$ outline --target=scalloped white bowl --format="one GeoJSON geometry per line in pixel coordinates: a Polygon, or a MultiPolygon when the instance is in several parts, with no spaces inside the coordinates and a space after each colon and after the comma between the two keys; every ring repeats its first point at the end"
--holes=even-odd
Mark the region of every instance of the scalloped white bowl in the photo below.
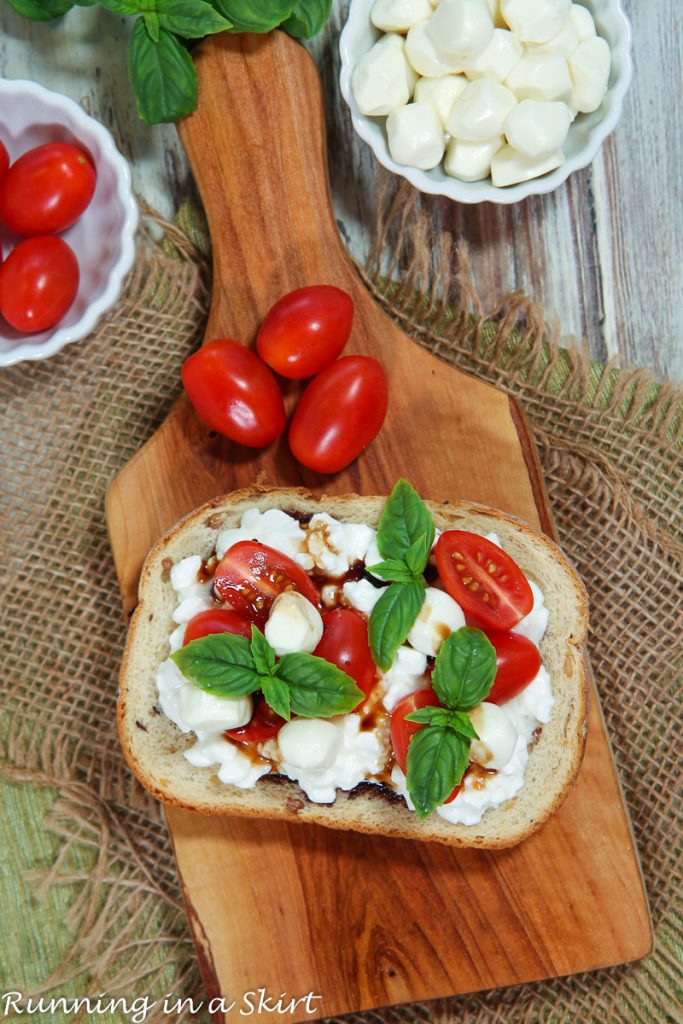
{"type": "MultiPolygon", "coordinates": [[[[132,192],[129,166],[117,149],[110,133],[71,99],[29,81],[19,80],[0,80],[0,140],[5,144],[12,162],[29,149],[48,142],[63,141],[79,145],[89,153],[96,168],[97,182],[93,199],[79,220],[61,235],[76,253],[80,270],[80,281],[77,296],[65,317],[52,329],[34,334],[23,334],[13,329],[0,316],[0,366],[9,366],[22,361],[46,359],[64,347],[87,336],[103,314],[113,306],[120,294],[124,279],[134,260],[138,211],[132,192]]],[[[5,257],[19,240],[0,225],[0,243],[5,257]]]]}
{"type": "Polygon", "coordinates": [[[632,78],[631,41],[631,27],[620,0],[580,0],[594,15],[598,31],[609,43],[612,54],[612,67],[608,90],[600,108],[592,114],[580,114],[571,126],[567,141],[563,149],[567,160],[558,168],[543,176],[506,188],[495,187],[489,179],[477,182],[464,182],[447,175],[441,165],[428,172],[396,163],[390,155],[384,125],[386,118],[372,118],[360,113],[351,89],[351,76],[356,65],[382,33],[371,24],[370,15],[374,0],[351,0],[347,22],[340,36],[341,69],[340,78],[341,92],[351,111],[353,124],[357,133],[372,149],[379,162],[385,167],[408,180],[420,191],[446,197],[462,203],[472,204],[486,201],[503,204],[515,203],[531,195],[552,192],[574,172],[585,167],[593,161],[604,141],[614,129],[620,117],[624,99],[632,78]]]}

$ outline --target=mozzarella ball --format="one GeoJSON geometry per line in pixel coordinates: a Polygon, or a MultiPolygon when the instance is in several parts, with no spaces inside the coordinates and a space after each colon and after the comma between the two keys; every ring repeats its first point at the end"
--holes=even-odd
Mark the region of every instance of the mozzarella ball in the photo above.
{"type": "Polygon", "coordinates": [[[438,78],[450,73],[459,73],[462,69],[462,60],[445,53],[436,45],[428,30],[429,21],[423,21],[412,27],[406,38],[405,51],[407,59],[416,72],[424,77],[438,78]]]}
{"type": "Polygon", "coordinates": [[[370,116],[378,116],[387,114],[397,107],[406,104],[410,97],[408,78],[407,62],[403,53],[397,46],[388,44],[380,40],[362,57],[353,73],[352,82],[353,93],[361,113],[370,116]]]}
{"type": "Polygon", "coordinates": [[[492,159],[491,166],[491,175],[494,186],[503,187],[529,180],[540,176],[560,166],[564,161],[564,155],[562,151],[558,151],[546,157],[536,159],[529,157],[506,145],[496,152],[492,159]]]}
{"type": "Polygon", "coordinates": [[[342,737],[341,729],[332,721],[314,718],[296,718],[287,723],[280,729],[277,739],[280,752],[284,761],[291,766],[304,769],[317,769],[331,766],[340,748],[342,737]]]}
{"type": "Polygon", "coordinates": [[[318,609],[299,592],[292,590],[280,594],[274,601],[264,630],[265,636],[277,656],[295,652],[313,652],[323,636],[323,621],[318,609]]]}
{"type": "Polygon", "coordinates": [[[391,45],[398,49],[403,55],[405,59],[405,66],[406,76],[409,93],[409,98],[412,98],[414,89],[418,79],[417,73],[407,59],[406,48],[406,37],[397,33],[387,33],[379,40],[377,45],[391,45]]]}
{"type": "Polygon", "coordinates": [[[438,588],[428,587],[425,592],[425,599],[421,610],[407,637],[407,642],[416,650],[428,656],[436,656],[447,636],[466,625],[463,611],[452,597],[438,588]]]}
{"type": "Polygon", "coordinates": [[[480,739],[471,741],[470,759],[485,768],[499,770],[509,762],[514,752],[518,737],[517,730],[507,713],[500,706],[483,701],[469,713],[472,724],[480,739]]]}
{"type": "Polygon", "coordinates": [[[569,19],[559,34],[547,42],[529,47],[529,51],[535,55],[546,54],[554,54],[566,58],[576,49],[580,41],[575,26],[569,19]]]}
{"type": "Polygon", "coordinates": [[[429,32],[433,40],[444,52],[467,58],[477,57],[490,43],[494,30],[493,21],[485,0],[441,0],[429,23],[429,32]]]}
{"type": "Polygon", "coordinates": [[[466,142],[456,139],[451,139],[447,148],[444,166],[446,173],[463,181],[477,181],[485,179],[490,174],[492,158],[505,142],[503,136],[497,136],[484,142],[466,142]]]}
{"type": "Polygon", "coordinates": [[[443,157],[445,147],[443,128],[434,108],[430,102],[415,102],[394,111],[387,118],[386,126],[389,148],[392,157],[397,163],[427,170],[436,167],[443,157]]]}
{"type": "Polygon", "coordinates": [[[470,83],[453,105],[447,124],[447,129],[450,134],[463,141],[479,142],[488,140],[500,135],[506,118],[516,105],[517,101],[513,93],[499,82],[486,78],[481,78],[470,83]]]}
{"type": "Polygon", "coordinates": [[[573,3],[571,8],[570,17],[570,21],[577,33],[578,38],[580,43],[596,36],[596,28],[594,20],[590,11],[581,4],[573,3]]]}
{"type": "Polygon", "coordinates": [[[566,60],[562,57],[554,54],[538,55],[527,53],[512,69],[504,83],[515,95],[519,101],[526,99],[569,102],[572,94],[572,82],[566,60]]]}
{"type": "Polygon", "coordinates": [[[501,0],[501,13],[512,31],[525,43],[544,43],[558,34],[564,26],[569,17],[571,9],[571,0],[501,0]]]}
{"type": "Polygon", "coordinates": [[[608,43],[600,37],[595,37],[580,44],[569,58],[568,65],[573,87],[571,95],[571,107],[580,112],[589,113],[598,109],[607,90],[611,67],[611,55],[608,43]]]}
{"type": "Polygon", "coordinates": [[[378,28],[386,32],[406,32],[414,25],[420,21],[430,17],[432,12],[430,0],[377,0],[374,4],[370,15],[372,23],[378,28]]]}
{"type": "Polygon", "coordinates": [[[180,718],[188,727],[197,732],[222,732],[223,730],[239,728],[247,724],[252,717],[253,705],[251,696],[232,698],[218,697],[202,690],[190,683],[179,688],[178,695],[180,718]]]}
{"type": "Polygon", "coordinates": [[[486,0],[494,26],[498,28],[508,28],[502,16],[500,9],[500,0],[486,0]]]}
{"type": "Polygon", "coordinates": [[[471,79],[482,77],[491,77],[503,82],[523,54],[523,46],[514,34],[504,29],[496,28],[490,43],[478,57],[468,60],[465,66],[465,74],[471,79]]]}
{"type": "Polygon", "coordinates": [[[559,102],[547,102],[532,100],[524,100],[513,109],[507,118],[504,127],[504,133],[511,147],[531,158],[547,157],[562,147],[567,137],[571,121],[570,111],[566,104],[559,102]]]}
{"type": "Polygon", "coordinates": [[[467,86],[467,79],[462,75],[444,75],[440,78],[420,78],[416,84],[414,97],[417,102],[428,102],[433,106],[444,129],[454,102],[467,86]]]}

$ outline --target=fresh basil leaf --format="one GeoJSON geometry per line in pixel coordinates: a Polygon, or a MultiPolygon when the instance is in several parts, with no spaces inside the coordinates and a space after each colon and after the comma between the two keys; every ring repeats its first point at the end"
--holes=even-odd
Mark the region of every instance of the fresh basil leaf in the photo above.
{"type": "Polygon", "coordinates": [[[448,727],[450,723],[452,712],[445,708],[434,706],[426,706],[416,710],[405,716],[405,720],[419,724],[434,725],[438,725],[448,727]]]}
{"type": "Polygon", "coordinates": [[[285,681],[274,676],[263,677],[262,684],[263,694],[266,702],[273,710],[283,718],[289,721],[291,717],[291,692],[289,687],[285,681]]]}
{"type": "Polygon", "coordinates": [[[263,680],[256,669],[247,638],[226,633],[219,633],[196,639],[172,654],[171,657],[184,677],[201,689],[220,697],[241,697],[252,693],[261,688],[263,680]]]}
{"type": "Polygon", "coordinates": [[[445,801],[461,781],[469,760],[469,742],[448,728],[441,726],[430,726],[415,733],[408,746],[407,761],[407,789],[419,818],[424,818],[445,801]]]}
{"type": "Polygon", "coordinates": [[[405,561],[408,551],[422,538],[421,543],[425,550],[423,563],[414,571],[422,573],[434,538],[435,530],[431,513],[413,487],[405,479],[400,479],[393,489],[386,502],[378,525],[377,542],[380,553],[384,559],[397,559],[405,561]]]}
{"type": "Polygon", "coordinates": [[[444,641],[436,659],[432,680],[432,686],[440,702],[454,710],[466,710],[474,707],[488,696],[496,674],[496,651],[481,629],[463,627],[448,636],[444,641]]]}
{"type": "Polygon", "coordinates": [[[71,0],[8,0],[11,7],[19,14],[32,20],[47,21],[61,16],[70,10],[74,5],[71,0]]]}
{"type": "Polygon", "coordinates": [[[168,31],[185,38],[199,38],[231,28],[231,23],[225,18],[209,3],[204,0],[157,0],[156,12],[158,17],[160,26],[168,31]]]}
{"type": "Polygon", "coordinates": [[[329,17],[332,0],[296,0],[291,15],[280,26],[282,30],[297,38],[304,39],[309,39],[318,34],[329,17]]]}
{"type": "Polygon", "coordinates": [[[232,25],[231,32],[249,32],[264,33],[270,31],[278,26],[291,15],[294,0],[215,0],[215,6],[220,12],[232,25]]]}
{"type": "Polygon", "coordinates": [[[407,584],[393,583],[386,589],[373,608],[368,625],[369,642],[375,663],[382,671],[386,671],[391,667],[397,650],[405,640],[421,609],[424,601],[425,592],[424,583],[412,582],[407,584]]]}
{"type": "Polygon", "coordinates": [[[366,566],[367,571],[380,578],[394,582],[403,583],[415,582],[415,576],[404,562],[394,559],[388,559],[371,566],[366,566]]]}
{"type": "Polygon", "coordinates": [[[126,16],[134,15],[142,13],[151,13],[154,9],[154,5],[151,3],[145,5],[141,0],[99,0],[100,4],[106,9],[114,13],[126,16]]]}
{"type": "Polygon", "coordinates": [[[256,669],[260,674],[265,676],[272,675],[276,665],[275,653],[262,632],[254,625],[252,625],[251,649],[251,653],[256,669]]]}
{"type": "Polygon", "coordinates": [[[363,693],[350,676],[322,658],[302,652],[284,655],[279,661],[276,668],[276,676],[286,682],[289,688],[292,712],[303,717],[321,717],[325,718],[347,713],[355,709],[363,698],[363,693]]]}
{"type": "Polygon", "coordinates": [[[457,733],[469,740],[473,740],[480,739],[474,727],[468,714],[462,711],[449,712],[449,717],[448,726],[457,733]]]}
{"type": "Polygon", "coordinates": [[[188,52],[175,36],[163,29],[160,30],[158,43],[152,40],[145,26],[143,18],[138,18],[129,41],[128,60],[130,78],[135,92],[138,114],[146,122],[152,124],[175,121],[195,110],[197,105],[197,77],[193,62],[188,52]]]}
{"type": "Polygon", "coordinates": [[[413,574],[418,575],[424,572],[429,556],[432,540],[429,539],[428,535],[423,534],[413,543],[406,553],[405,558],[406,565],[413,574]]]}
{"type": "Polygon", "coordinates": [[[154,12],[149,12],[144,15],[145,26],[152,41],[155,43],[159,43],[160,24],[158,15],[154,12]]]}

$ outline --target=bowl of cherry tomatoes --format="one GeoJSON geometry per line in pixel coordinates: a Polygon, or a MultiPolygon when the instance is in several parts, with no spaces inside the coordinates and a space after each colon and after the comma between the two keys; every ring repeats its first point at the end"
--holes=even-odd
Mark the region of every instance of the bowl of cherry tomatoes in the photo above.
{"type": "Polygon", "coordinates": [[[65,346],[89,335],[102,315],[115,304],[134,258],[138,211],[132,192],[130,170],[108,131],[69,98],[28,81],[0,79],[0,366],[47,358],[65,346]]]}

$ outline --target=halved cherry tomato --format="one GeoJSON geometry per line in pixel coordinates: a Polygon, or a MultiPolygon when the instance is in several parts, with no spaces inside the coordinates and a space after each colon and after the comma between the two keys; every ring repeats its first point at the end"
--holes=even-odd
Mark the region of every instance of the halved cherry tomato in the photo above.
{"type": "Polygon", "coordinates": [[[0,140],[0,182],[9,168],[9,156],[6,148],[0,140]]]}
{"type": "Polygon", "coordinates": [[[313,654],[325,659],[352,677],[364,694],[359,707],[369,695],[377,682],[377,670],[369,647],[367,622],[365,618],[352,609],[338,608],[324,613],[322,617],[324,626],[324,635],[313,654]]]}
{"type": "Polygon", "coordinates": [[[239,742],[260,742],[271,738],[276,735],[285,723],[285,719],[280,716],[267,705],[262,695],[258,694],[254,698],[254,711],[250,722],[245,726],[232,730],[226,731],[227,736],[239,742]]]}
{"type": "Polygon", "coordinates": [[[491,703],[500,704],[511,699],[521,692],[537,675],[541,666],[541,659],[539,650],[526,636],[512,632],[486,631],[486,635],[496,650],[497,669],[492,688],[485,700],[491,703]]]}
{"type": "Polygon", "coordinates": [[[379,361],[367,356],[347,356],[330,365],[311,381],[302,395],[293,417],[289,432],[289,442],[291,450],[297,460],[307,467],[320,473],[336,473],[351,463],[372,441],[382,426],[388,406],[388,386],[385,372],[379,361]]]}
{"type": "Polygon", "coordinates": [[[285,411],[281,393],[272,372],[253,352],[231,339],[218,339],[205,344],[184,363],[181,373],[182,382],[191,401],[201,418],[218,432],[246,446],[258,448],[271,444],[283,431],[285,426],[285,411]]]}
{"type": "Polygon", "coordinates": [[[260,625],[265,622],[274,599],[285,590],[296,589],[317,607],[319,602],[317,591],[310,577],[290,558],[277,550],[253,541],[240,541],[233,545],[224,555],[216,570],[214,577],[214,588],[217,594],[239,612],[253,622],[260,625]]]}
{"type": "Polygon", "coordinates": [[[348,340],[351,330],[354,308],[353,300],[348,293],[336,287],[327,285],[315,285],[295,290],[278,300],[269,312],[258,334],[257,347],[259,355],[276,372],[290,379],[301,379],[313,376],[331,363],[340,355],[348,340]]]}
{"type": "MultiPolygon", "coordinates": [[[[425,706],[440,706],[435,693],[431,688],[425,688],[408,695],[397,704],[391,716],[390,727],[390,736],[393,750],[398,764],[402,771],[406,773],[408,748],[412,738],[424,725],[405,720],[407,715],[425,706]]],[[[453,801],[462,788],[462,784],[458,784],[445,802],[449,803],[453,801]]]]}
{"type": "Polygon", "coordinates": [[[213,634],[225,632],[251,639],[251,623],[247,618],[232,610],[216,608],[201,612],[192,618],[188,623],[185,631],[183,643],[184,647],[193,640],[213,634]]]}
{"type": "Polygon", "coordinates": [[[88,206],[95,191],[96,175],[91,161],[82,150],[68,143],[58,142],[47,144],[31,149],[16,160],[5,176],[0,187],[0,217],[10,231],[23,237],[61,232],[75,222],[88,206]]]}
{"type": "Polygon", "coordinates": [[[52,327],[64,317],[76,297],[79,283],[79,269],[76,257],[71,249],[61,238],[47,235],[30,238],[17,245],[7,258],[0,273],[0,312],[14,328],[25,333],[35,333],[52,327]]]}
{"type": "Polygon", "coordinates": [[[494,630],[509,630],[531,611],[533,604],[533,595],[529,584],[521,570],[508,554],[484,537],[467,531],[451,530],[443,533],[439,539],[435,551],[438,571],[446,590],[463,609],[468,624],[494,630]]]}

